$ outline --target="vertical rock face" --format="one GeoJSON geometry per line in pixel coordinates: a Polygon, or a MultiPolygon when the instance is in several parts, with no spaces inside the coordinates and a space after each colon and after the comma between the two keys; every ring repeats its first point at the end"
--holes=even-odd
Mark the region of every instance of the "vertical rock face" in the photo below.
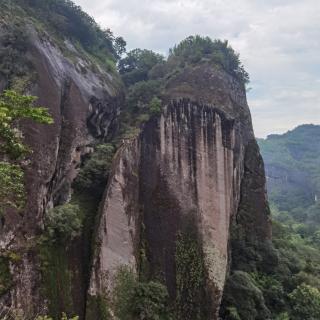
{"type": "Polygon", "coordinates": [[[112,176],[109,180],[109,184],[105,194],[101,208],[101,215],[95,241],[99,247],[93,262],[93,268],[91,278],[91,285],[89,289],[90,296],[103,295],[111,290],[113,286],[113,281],[119,266],[129,266],[132,270],[136,270],[135,249],[135,244],[139,241],[138,236],[138,214],[139,195],[138,190],[139,181],[138,174],[140,159],[139,144],[139,140],[133,140],[122,147],[116,156],[115,161],[116,165],[113,169],[112,176]]]}
{"type": "Polygon", "coordinates": [[[141,169],[142,184],[141,196],[143,203],[146,234],[153,263],[155,267],[159,263],[164,269],[169,268],[166,277],[169,288],[174,284],[174,257],[176,236],[187,216],[192,215],[196,216],[197,226],[201,237],[209,281],[218,289],[222,291],[227,264],[227,252],[229,221],[235,209],[238,195],[235,191],[239,183],[239,179],[233,153],[235,132],[233,126],[233,121],[227,119],[217,110],[212,107],[195,104],[187,100],[183,100],[178,102],[174,102],[167,107],[154,134],[150,132],[155,126],[151,128],[146,127],[142,143],[143,147],[141,169]],[[174,205],[168,208],[170,198],[174,205]],[[159,219],[155,224],[154,219],[159,219]]]}
{"type": "MultiPolygon", "coordinates": [[[[50,126],[39,125],[24,123],[24,129],[26,142],[35,152],[30,155],[31,165],[26,168],[26,191],[28,195],[26,207],[23,213],[7,212],[2,219],[0,227],[0,252],[17,252],[21,258],[20,262],[11,266],[13,279],[10,292],[0,298],[0,310],[4,305],[9,306],[13,310],[21,310],[26,315],[30,315],[45,312],[45,302],[40,292],[40,272],[35,250],[36,236],[43,226],[43,221],[45,210],[51,207],[62,204],[69,200],[71,192],[71,184],[77,174],[81,161],[81,157],[90,151],[89,145],[97,139],[102,139],[112,134],[120,107],[121,95],[121,89],[116,79],[110,74],[102,70],[91,71],[90,63],[83,54],[79,52],[68,42],[68,47],[73,53],[74,58],[73,62],[66,58],[60,48],[48,34],[39,34],[31,24],[26,26],[28,30],[27,46],[24,53],[37,76],[37,81],[33,83],[30,93],[39,97],[38,104],[47,107],[54,120],[54,124],[50,126]],[[80,71],[86,69],[86,74],[80,71]]],[[[7,33],[6,26],[0,23],[0,33],[7,33]]],[[[6,45],[0,42],[0,48],[6,45]]]]}
{"type": "Polygon", "coordinates": [[[237,217],[241,197],[245,196],[257,210],[252,217],[252,222],[259,221],[260,238],[269,238],[270,230],[264,183],[263,163],[255,144],[249,111],[246,102],[244,89],[226,73],[205,65],[192,70],[187,68],[167,85],[165,103],[161,117],[152,119],[143,127],[139,137],[131,143],[124,145],[114,163],[115,169],[102,206],[99,230],[99,243],[93,268],[89,294],[94,296],[112,291],[115,271],[125,265],[141,274],[139,251],[143,242],[146,249],[149,277],[160,277],[167,286],[170,296],[174,299],[177,295],[177,242],[180,234],[184,232],[190,222],[198,237],[205,270],[205,295],[209,302],[206,314],[207,319],[216,319],[228,268],[228,256],[229,228],[231,220],[237,217]],[[247,170],[259,173],[258,178],[245,179],[247,170]]]}

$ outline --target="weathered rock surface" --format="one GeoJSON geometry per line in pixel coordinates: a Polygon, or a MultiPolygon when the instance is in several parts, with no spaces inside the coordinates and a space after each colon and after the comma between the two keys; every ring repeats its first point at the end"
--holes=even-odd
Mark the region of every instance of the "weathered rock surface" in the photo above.
{"type": "MultiPolygon", "coordinates": [[[[37,314],[42,311],[46,304],[39,290],[40,273],[38,262],[33,251],[36,236],[43,226],[43,218],[46,209],[64,203],[69,200],[71,191],[71,184],[77,174],[82,156],[90,151],[89,145],[97,139],[103,139],[112,134],[116,124],[116,118],[119,112],[121,97],[121,88],[116,77],[101,69],[91,70],[91,63],[82,53],[77,51],[70,43],[65,43],[68,48],[73,51],[73,60],[68,59],[47,33],[39,34],[32,25],[27,25],[28,31],[27,47],[24,53],[37,75],[37,80],[33,85],[30,93],[39,97],[37,103],[47,107],[54,119],[54,124],[50,126],[38,125],[25,123],[24,130],[27,143],[34,152],[30,155],[31,165],[27,167],[26,176],[26,185],[28,197],[26,207],[23,213],[7,212],[2,219],[0,230],[0,249],[4,252],[17,252],[22,255],[21,260],[18,264],[12,265],[12,290],[0,299],[0,308],[5,305],[17,310],[23,310],[24,315],[37,314]]],[[[0,34],[2,27],[6,33],[6,25],[0,25],[0,34]]],[[[6,83],[1,81],[0,86],[4,88],[6,83]]],[[[0,43],[0,48],[5,44],[0,43]]]]}
{"type": "Polygon", "coordinates": [[[99,246],[96,252],[89,291],[89,296],[97,296],[112,292],[114,279],[117,269],[125,265],[138,272],[139,262],[139,247],[142,238],[147,244],[150,273],[154,276],[162,274],[170,295],[174,299],[176,292],[176,265],[175,256],[177,236],[183,230],[185,222],[191,217],[201,241],[206,271],[206,290],[210,305],[208,319],[217,319],[218,311],[228,267],[230,222],[237,217],[239,206],[245,200],[253,208],[252,225],[248,225],[247,231],[263,239],[270,237],[270,227],[266,197],[263,164],[254,138],[249,110],[247,106],[244,87],[240,85],[229,75],[208,65],[203,65],[196,68],[187,68],[167,84],[165,104],[161,117],[152,119],[143,127],[139,136],[132,141],[124,144],[114,162],[114,172],[104,197],[98,231],[99,246]]]}

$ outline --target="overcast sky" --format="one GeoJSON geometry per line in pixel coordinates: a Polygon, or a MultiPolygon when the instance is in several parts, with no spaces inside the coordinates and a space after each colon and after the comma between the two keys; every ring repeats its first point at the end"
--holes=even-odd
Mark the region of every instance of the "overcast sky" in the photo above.
{"type": "Polygon", "coordinates": [[[109,28],[117,35],[123,36],[127,42],[128,49],[145,48],[167,54],[169,48],[189,35],[199,34],[213,38],[228,39],[231,45],[238,51],[245,66],[251,77],[250,90],[248,94],[249,105],[251,109],[256,136],[263,137],[271,133],[282,133],[304,123],[320,124],[320,0],[186,0],[182,1],[162,0],[74,0],[104,28],[109,28]]]}

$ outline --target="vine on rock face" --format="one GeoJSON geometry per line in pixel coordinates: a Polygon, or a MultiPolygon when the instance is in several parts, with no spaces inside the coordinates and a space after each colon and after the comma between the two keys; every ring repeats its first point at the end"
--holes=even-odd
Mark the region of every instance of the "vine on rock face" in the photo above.
{"type": "Polygon", "coordinates": [[[176,243],[176,317],[180,320],[196,320],[205,319],[205,311],[202,307],[205,296],[204,287],[205,289],[205,272],[203,256],[201,249],[200,241],[197,234],[194,230],[195,226],[191,227],[191,222],[184,232],[179,232],[176,243]]]}

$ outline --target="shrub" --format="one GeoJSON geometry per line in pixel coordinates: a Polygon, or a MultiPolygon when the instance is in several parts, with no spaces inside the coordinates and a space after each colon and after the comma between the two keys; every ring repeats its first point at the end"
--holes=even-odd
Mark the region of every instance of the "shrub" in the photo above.
{"type": "Polygon", "coordinates": [[[171,49],[168,60],[169,61],[175,58],[192,64],[200,62],[203,59],[211,61],[215,64],[220,65],[224,70],[232,75],[246,85],[249,81],[249,75],[244,69],[239,57],[239,54],[234,51],[227,41],[216,40],[212,40],[208,37],[202,37],[198,35],[194,36],[190,36],[171,49]]]}
{"type": "Polygon", "coordinates": [[[153,97],[150,103],[149,108],[151,115],[153,115],[157,116],[161,114],[161,110],[162,110],[161,108],[162,102],[159,98],[155,97],[153,97]]]}
{"type": "Polygon", "coordinates": [[[169,318],[168,309],[167,310],[168,293],[166,287],[158,282],[151,282],[146,283],[142,283],[138,282],[134,289],[134,294],[132,300],[132,306],[133,316],[138,320],[165,320],[169,318]]]}
{"type": "Polygon", "coordinates": [[[224,304],[222,308],[221,313],[224,319],[230,320],[235,318],[230,313],[230,307],[236,310],[240,318],[240,319],[253,320],[264,320],[270,318],[270,312],[266,306],[262,292],[248,273],[241,271],[236,271],[229,277],[226,283],[224,294],[224,304]]]}
{"type": "Polygon", "coordinates": [[[160,94],[160,90],[161,85],[159,81],[155,80],[151,80],[147,81],[141,81],[131,86],[128,93],[127,102],[128,107],[135,112],[147,108],[149,103],[151,102],[154,97],[160,94]]]}
{"type": "Polygon", "coordinates": [[[121,267],[118,271],[116,275],[115,282],[115,286],[113,294],[113,302],[115,315],[121,320],[125,320],[128,315],[132,314],[132,300],[134,293],[134,289],[136,284],[136,280],[135,276],[131,270],[125,267],[121,267]]]}
{"type": "Polygon", "coordinates": [[[120,320],[125,320],[129,319],[134,320],[170,320],[170,315],[167,304],[168,302],[168,295],[166,287],[160,283],[152,281],[148,282],[139,282],[136,278],[132,271],[125,267],[120,268],[116,276],[115,286],[113,294],[113,304],[116,317],[120,320]]]}
{"type": "Polygon", "coordinates": [[[118,66],[119,72],[122,76],[124,82],[127,86],[131,86],[137,82],[144,81],[148,81],[148,74],[151,69],[156,65],[164,61],[164,57],[150,50],[135,49],[127,53],[126,57],[120,60],[118,66]]]}
{"type": "Polygon", "coordinates": [[[293,292],[289,294],[289,298],[292,306],[292,311],[289,317],[293,320],[298,320],[303,319],[307,320],[309,319],[311,320],[320,319],[320,291],[315,288],[305,284],[302,284],[296,288],[293,292]]]}
{"type": "Polygon", "coordinates": [[[95,151],[84,162],[84,164],[80,170],[78,175],[73,185],[76,190],[82,192],[89,192],[93,194],[97,197],[101,196],[105,187],[109,174],[113,158],[115,151],[115,147],[110,144],[103,144],[96,146],[95,151]]]}
{"type": "Polygon", "coordinates": [[[78,205],[70,204],[66,204],[64,205],[58,206],[48,211],[46,218],[45,225],[48,236],[50,240],[60,242],[64,242],[68,240],[71,240],[80,235],[82,227],[82,221],[80,213],[80,209],[78,205]]]}
{"type": "MultiPolygon", "coordinates": [[[[75,316],[71,318],[67,317],[67,316],[64,312],[61,317],[61,320],[79,320],[79,317],[77,316],[75,316]]],[[[53,320],[50,316],[44,315],[46,316],[39,316],[34,320],[53,320]]]]}

